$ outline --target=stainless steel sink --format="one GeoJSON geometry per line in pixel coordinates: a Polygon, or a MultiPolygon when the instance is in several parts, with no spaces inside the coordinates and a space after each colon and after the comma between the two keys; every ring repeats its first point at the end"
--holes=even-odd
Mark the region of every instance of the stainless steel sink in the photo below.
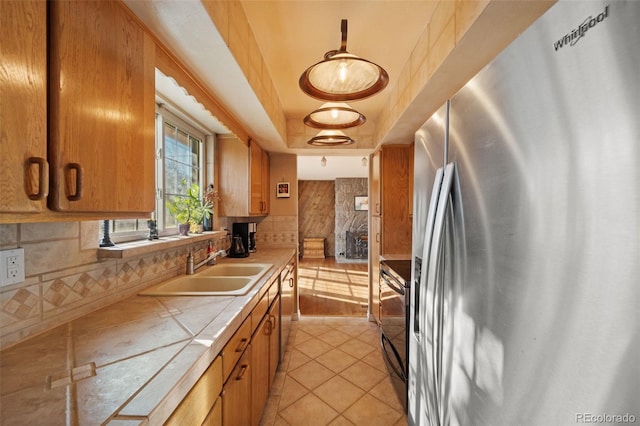
{"type": "Polygon", "coordinates": [[[186,275],[175,278],[140,292],[139,295],[148,296],[217,296],[221,295],[234,296],[245,295],[273,265],[269,264],[224,264],[210,267],[194,275],[186,275]]]}

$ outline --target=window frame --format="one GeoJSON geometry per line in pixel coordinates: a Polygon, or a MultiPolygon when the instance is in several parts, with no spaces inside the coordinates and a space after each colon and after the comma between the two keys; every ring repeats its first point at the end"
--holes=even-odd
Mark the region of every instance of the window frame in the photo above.
{"type": "Polygon", "coordinates": [[[185,132],[188,136],[192,136],[197,139],[199,143],[197,168],[198,172],[198,183],[200,187],[200,197],[203,197],[203,189],[205,181],[206,131],[198,128],[177,114],[174,109],[169,107],[165,104],[161,104],[156,106],[156,121],[158,130],[156,134],[161,136],[156,138],[156,206],[154,217],[158,223],[158,232],[160,236],[165,236],[178,234],[178,227],[166,228],[165,206],[166,204],[165,191],[166,185],[165,162],[165,122],[181,131],[185,132]]]}
{"type": "MultiPolygon", "coordinates": [[[[198,182],[200,186],[200,196],[203,196],[203,192],[206,186],[206,181],[207,136],[212,134],[202,127],[192,118],[182,113],[175,107],[163,102],[156,104],[155,119],[155,145],[154,149],[156,166],[155,171],[155,210],[151,216],[158,222],[158,236],[171,236],[179,233],[178,227],[166,227],[165,207],[166,203],[165,194],[165,122],[174,127],[197,139],[199,143],[198,156],[198,182]]],[[[110,238],[115,243],[120,243],[147,239],[149,231],[146,223],[149,218],[140,218],[136,219],[123,219],[119,221],[136,220],[138,229],[133,231],[114,232],[116,220],[109,220],[110,238]]]]}

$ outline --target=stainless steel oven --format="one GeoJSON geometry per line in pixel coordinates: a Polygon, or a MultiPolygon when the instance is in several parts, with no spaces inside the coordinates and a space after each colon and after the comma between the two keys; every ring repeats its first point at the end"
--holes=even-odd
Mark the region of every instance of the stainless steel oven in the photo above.
{"type": "Polygon", "coordinates": [[[382,260],[380,266],[380,301],[381,341],[383,355],[390,377],[399,400],[406,410],[407,391],[408,353],[407,345],[410,292],[411,260],[382,260]]]}

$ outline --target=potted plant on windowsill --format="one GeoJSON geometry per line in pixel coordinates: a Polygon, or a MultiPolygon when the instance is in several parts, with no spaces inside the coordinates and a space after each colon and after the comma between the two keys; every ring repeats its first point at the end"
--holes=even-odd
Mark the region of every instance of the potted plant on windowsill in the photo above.
{"type": "MultiPolygon", "coordinates": [[[[204,219],[210,217],[213,213],[213,204],[208,200],[202,201],[200,198],[200,188],[198,184],[194,183],[187,189],[185,197],[174,196],[172,200],[167,202],[167,207],[170,214],[174,217],[179,224],[180,235],[188,235],[189,231],[197,233],[202,232],[202,224],[204,219]]],[[[187,184],[186,180],[183,180],[183,186],[187,184]]]]}

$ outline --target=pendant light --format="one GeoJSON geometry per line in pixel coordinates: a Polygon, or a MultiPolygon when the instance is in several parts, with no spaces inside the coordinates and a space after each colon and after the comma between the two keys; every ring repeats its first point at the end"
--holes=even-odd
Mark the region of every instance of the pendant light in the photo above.
{"type": "Polygon", "coordinates": [[[321,146],[325,147],[342,145],[346,145],[353,144],[355,141],[346,135],[342,132],[338,130],[321,130],[316,136],[307,141],[307,144],[315,146],[321,146]]]}
{"type": "Polygon", "coordinates": [[[303,92],[317,99],[329,101],[351,101],[363,99],[376,94],[387,86],[389,78],[387,73],[383,68],[376,64],[349,53],[346,49],[347,39],[347,19],[342,19],[341,24],[342,37],[340,49],[327,52],[324,56],[324,60],[308,68],[300,77],[299,84],[303,92]]]}
{"type": "Polygon", "coordinates": [[[366,117],[345,103],[334,103],[330,102],[324,104],[319,108],[312,112],[304,118],[305,125],[315,128],[324,129],[342,129],[354,127],[361,125],[366,121],[366,117]]]}

